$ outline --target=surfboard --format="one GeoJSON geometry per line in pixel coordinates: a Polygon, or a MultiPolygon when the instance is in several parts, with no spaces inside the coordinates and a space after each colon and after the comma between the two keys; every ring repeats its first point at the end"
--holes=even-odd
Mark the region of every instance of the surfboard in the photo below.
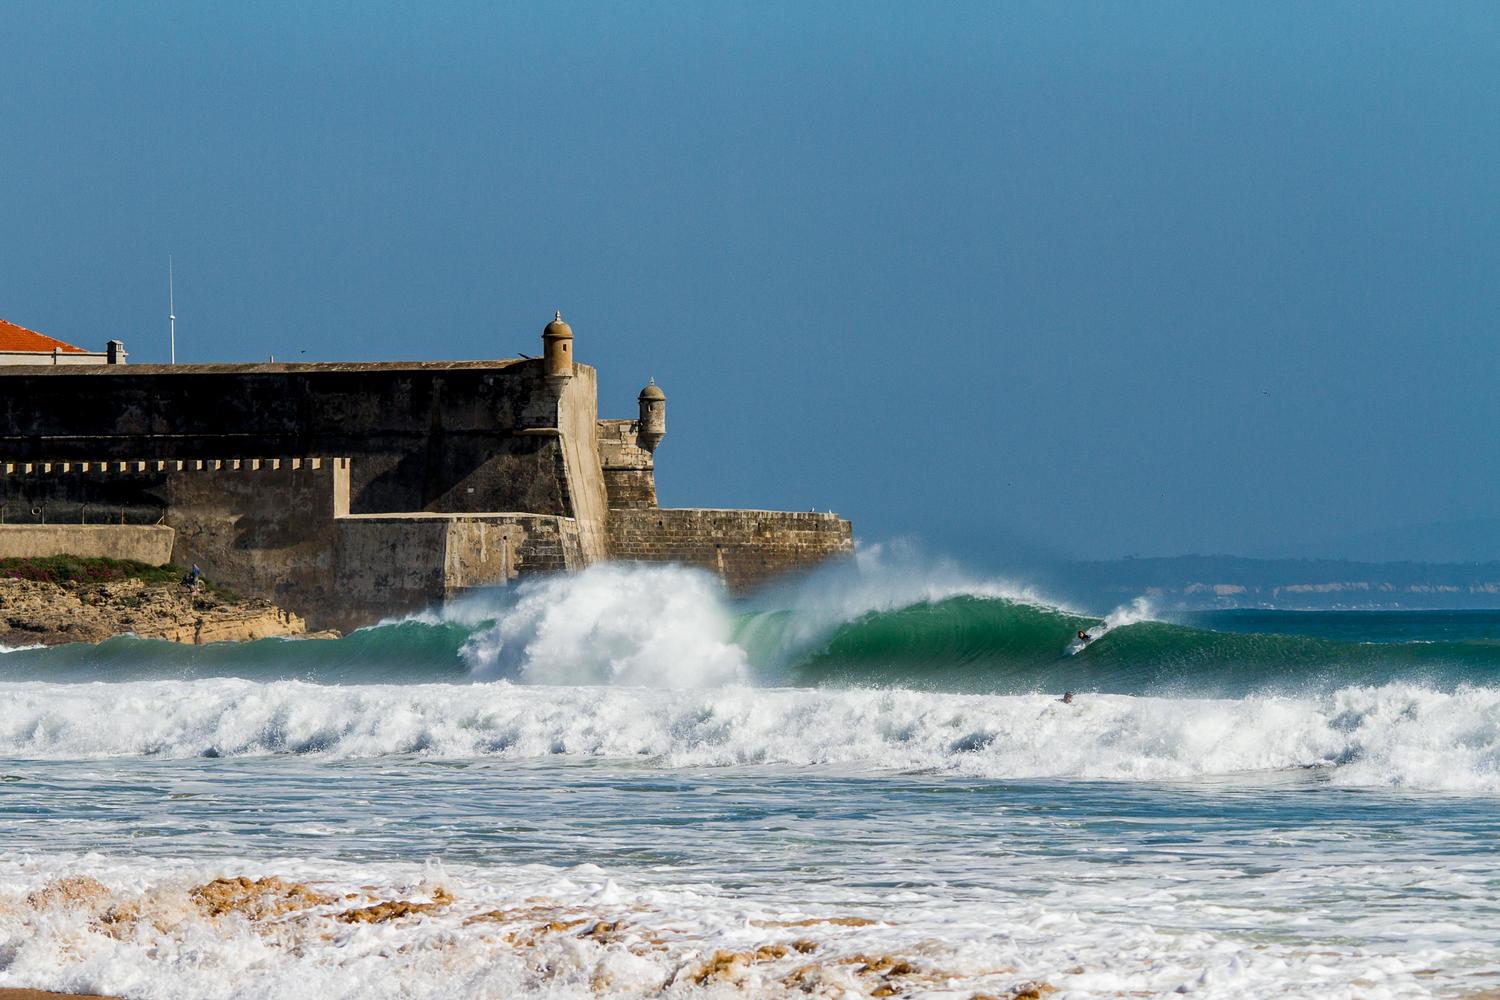
{"type": "Polygon", "coordinates": [[[1066,649],[1066,655],[1075,655],[1098,640],[1109,630],[1105,624],[1101,623],[1086,630],[1090,637],[1087,641],[1081,640],[1075,636],[1066,649]]]}

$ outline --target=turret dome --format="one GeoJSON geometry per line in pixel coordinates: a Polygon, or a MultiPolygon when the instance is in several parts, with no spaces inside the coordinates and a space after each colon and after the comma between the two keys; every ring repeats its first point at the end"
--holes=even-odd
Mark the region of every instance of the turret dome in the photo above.
{"type": "Polygon", "coordinates": [[[562,320],[559,309],[555,314],[554,320],[548,323],[545,327],[543,333],[543,338],[560,338],[573,339],[573,333],[570,326],[562,320]]]}
{"type": "Polygon", "coordinates": [[[665,395],[663,391],[655,382],[654,378],[649,380],[647,386],[642,389],[638,397],[639,401],[660,400],[665,400],[665,395]]]}

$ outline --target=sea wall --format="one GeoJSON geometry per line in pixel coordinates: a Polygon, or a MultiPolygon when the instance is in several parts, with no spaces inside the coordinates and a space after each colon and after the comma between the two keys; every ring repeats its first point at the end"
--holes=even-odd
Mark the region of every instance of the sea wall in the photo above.
{"type": "Polygon", "coordinates": [[[733,592],[746,592],[776,577],[853,553],[852,523],[833,514],[709,509],[612,510],[610,517],[610,556],[620,561],[671,562],[702,567],[717,573],[733,592]]]}
{"type": "Polygon", "coordinates": [[[175,533],[172,528],[158,525],[0,524],[0,559],[19,558],[43,558],[66,555],[82,558],[102,558],[133,561],[155,566],[167,565],[171,560],[175,533]]]}

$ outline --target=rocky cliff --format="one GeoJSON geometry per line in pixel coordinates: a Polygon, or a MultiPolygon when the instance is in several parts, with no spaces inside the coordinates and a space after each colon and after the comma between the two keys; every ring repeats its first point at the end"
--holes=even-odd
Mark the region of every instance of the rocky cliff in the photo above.
{"type": "Polygon", "coordinates": [[[0,645],[11,647],[99,641],[121,633],[192,644],[305,634],[305,620],[261,600],[233,600],[206,590],[191,591],[179,583],[154,583],[136,579],[101,582],[56,582],[21,579],[0,579],[0,645]]]}

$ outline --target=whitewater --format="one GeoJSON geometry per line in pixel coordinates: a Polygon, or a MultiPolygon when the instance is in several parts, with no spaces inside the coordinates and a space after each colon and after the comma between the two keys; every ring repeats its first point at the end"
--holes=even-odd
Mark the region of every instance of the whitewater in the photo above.
{"type": "Polygon", "coordinates": [[[1376,997],[1475,996],[1500,984],[1500,864],[1491,848],[1500,829],[1500,614],[1160,613],[1140,599],[1095,617],[1022,585],[874,551],[854,563],[745,600],[730,600],[710,575],[678,567],[603,566],[487,594],[340,638],[183,647],[122,637],[103,644],[0,652],[0,984],[136,997],[1033,996],[1376,997]]]}

